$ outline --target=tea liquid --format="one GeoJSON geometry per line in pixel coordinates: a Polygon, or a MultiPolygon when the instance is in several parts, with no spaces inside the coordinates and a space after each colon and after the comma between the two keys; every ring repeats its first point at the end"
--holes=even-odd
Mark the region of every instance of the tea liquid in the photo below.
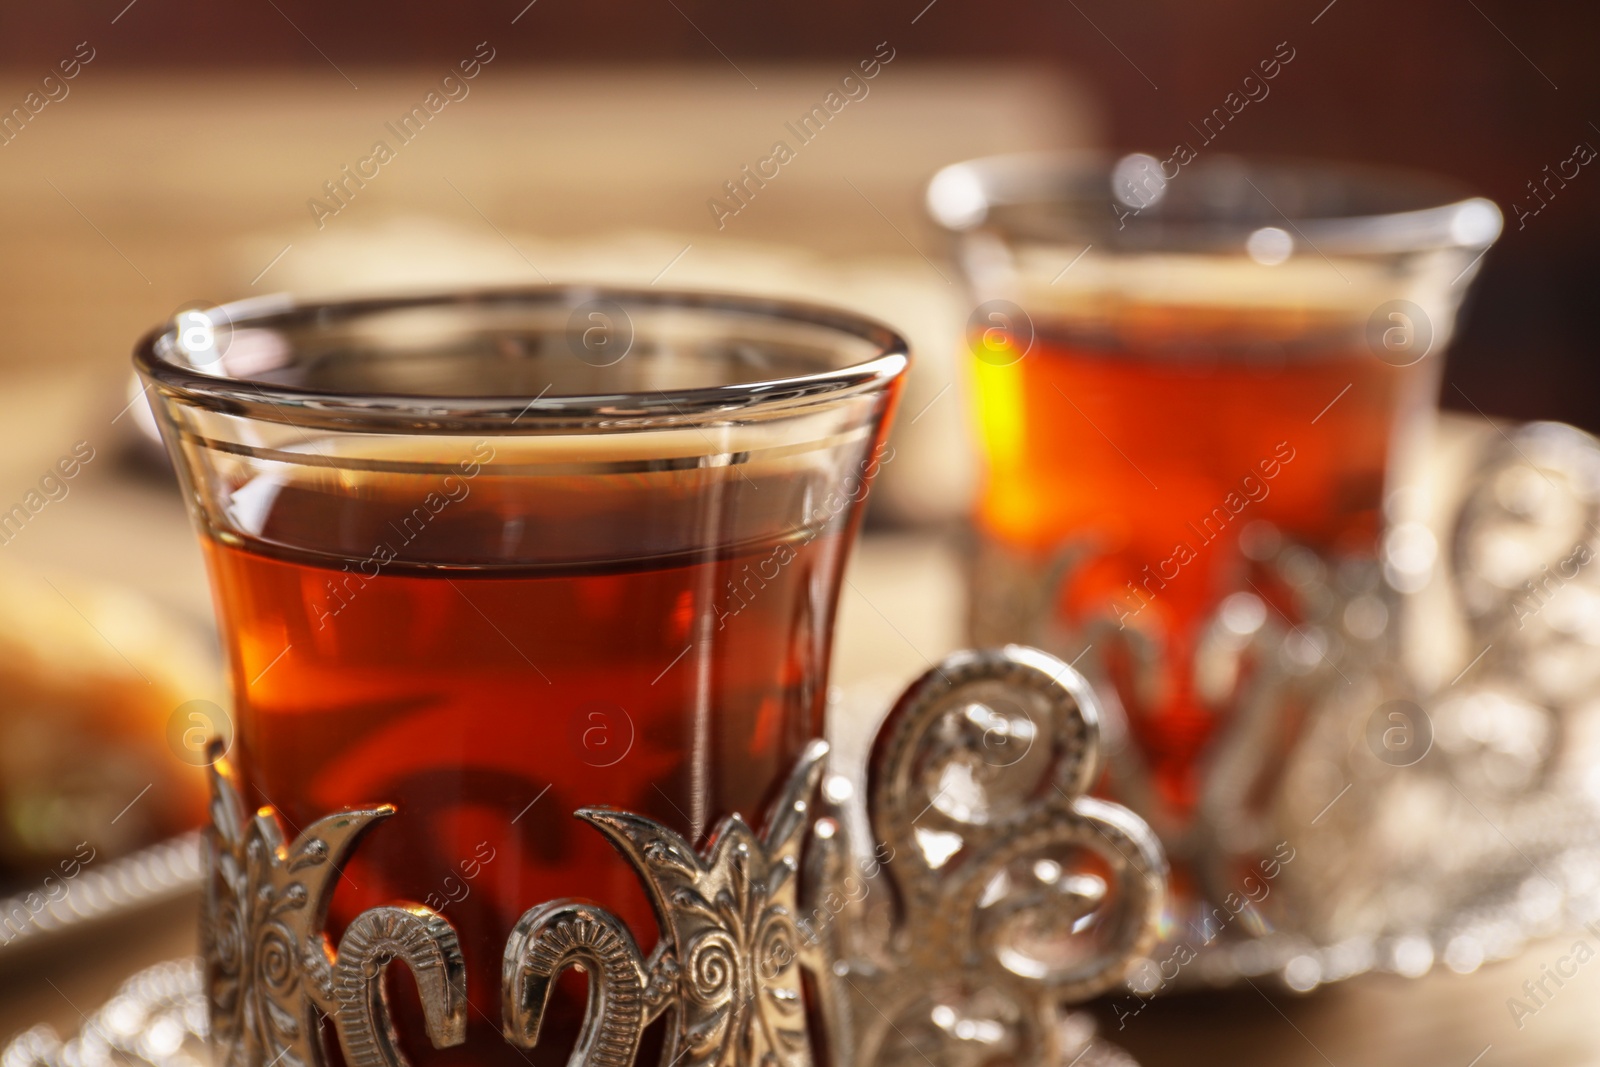
{"type": "MultiPolygon", "coordinates": [[[[332,900],[331,938],[364,908],[396,901],[427,902],[455,924],[469,968],[469,1041],[463,1048],[433,1052],[416,1025],[410,980],[389,978],[412,1062],[527,1062],[500,1037],[500,965],[505,941],[523,910],[561,896],[594,899],[627,922],[646,953],[656,939],[654,920],[637,877],[597,832],[571,815],[585,805],[611,805],[643,814],[697,840],[732,811],[756,824],[807,741],[820,735],[838,559],[849,538],[846,521],[785,528],[808,498],[799,479],[764,478],[758,487],[727,467],[565,480],[483,476],[439,483],[376,479],[360,487],[283,485],[233,495],[264,511],[251,519],[260,536],[213,535],[207,550],[237,696],[236,761],[252,802],[275,805],[292,835],[319,817],[349,806],[391,802],[399,809],[361,842],[332,900]],[[281,545],[345,546],[343,552],[309,553],[281,545]],[[689,539],[708,547],[664,551],[689,539]]],[[[563,1063],[584,1010],[581,980],[569,982],[531,1062],[563,1063]]]]}
{"type": "Polygon", "coordinates": [[[1324,340],[1267,341],[1263,319],[1208,316],[1200,309],[1177,309],[1126,325],[1116,337],[1043,333],[1024,357],[1007,367],[974,359],[988,469],[977,518],[985,536],[1021,554],[1039,557],[1076,543],[1088,554],[1059,595],[1059,615],[1080,630],[1095,617],[1147,628],[1163,638],[1164,701],[1145,707],[1129,686],[1120,686],[1132,729],[1167,801],[1182,812],[1194,800],[1196,760],[1219,724],[1193,692],[1192,662],[1201,627],[1227,594],[1260,590],[1274,596],[1240,551],[1239,534],[1254,521],[1270,522],[1291,539],[1330,555],[1372,555],[1376,549],[1390,435],[1398,407],[1420,379],[1418,368],[1396,368],[1345,342],[1324,340]]]}

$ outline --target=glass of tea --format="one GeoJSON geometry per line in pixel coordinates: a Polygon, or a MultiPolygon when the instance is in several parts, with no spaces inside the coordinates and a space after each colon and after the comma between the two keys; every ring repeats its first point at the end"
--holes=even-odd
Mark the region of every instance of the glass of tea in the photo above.
{"type": "Polygon", "coordinates": [[[388,982],[400,1043],[413,1064],[564,1063],[585,1012],[582,981],[561,984],[531,1053],[501,1038],[502,954],[523,910],[556,898],[589,898],[622,919],[648,952],[656,924],[640,880],[603,836],[574,818],[577,808],[607,806],[650,818],[699,846],[721,818],[738,812],[757,825],[808,743],[821,736],[836,593],[907,360],[905,342],[886,328],[839,311],[764,300],[684,293],[553,287],[314,305],[271,299],[187,311],[143,340],[135,355],[204,547],[235,702],[229,758],[246,808],[271,805],[288,839],[332,812],[386,803],[396,810],[362,838],[332,889],[326,931],[333,943],[364,908],[405,901],[441,914],[458,933],[467,983],[466,1040],[442,1050],[430,1046],[410,982],[388,982]]]}
{"type": "Polygon", "coordinates": [[[1401,588],[1415,578],[1378,564],[1386,524],[1416,518],[1413,468],[1440,382],[1441,359],[1461,298],[1502,221],[1496,206],[1429,177],[1372,169],[1187,153],[1166,157],[1011,156],[960,163],[937,174],[927,193],[931,213],[951,234],[975,303],[967,337],[984,471],[974,517],[978,542],[969,615],[975,644],[1014,640],[1044,645],[1095,678],[1124,739],[1108,786],[1147,817],[1179,861],[1213,853],[1252,833],[1244,810],[1292,744],[1292,721],[1307,703],[1286,681],[1260,720],[1241,711],[1272,677],[1353,674],[1340,634],[1374,638],[1388,623],[1382,582],[1401,588]],[[1272,649],[1260,637],[1271,630],[1283,639],[1272,649]]]}

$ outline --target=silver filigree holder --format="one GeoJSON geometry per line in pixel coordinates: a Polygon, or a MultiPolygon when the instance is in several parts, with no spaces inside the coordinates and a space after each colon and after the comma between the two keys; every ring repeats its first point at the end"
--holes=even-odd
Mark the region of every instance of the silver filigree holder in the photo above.
{"type": "MultiPolygon", "coordinates": [[[[570,1067],[629,1067],[646,1026],[665,1018],[664,1063],[692,1067],[809,1067],[813,1025],[819,1026],[836,1067],[865,1067],[908,1059],[944,1066],[986,1062],[1103,1065],[1128,1062],[1123,1052],[1095,1039],[1089,1017],[1065,1009],[1120,983],[1131,963],[1151,951],[1165,894],[1166,864],[1154,834],[1129,810],[1086,795],[1100,767],[1099,713],[1089,685],[1063,662],[1031,648],[954,654],[914,683],[888,714],[868,762],[865,809],[821,788],[829,746],[811,743],[758,833],[736,813],[723,820],[702,849],[650,819],[604,807],[574,813],[609,841],[641,879],[655,912],[660,940],[646,956],[635,932],[595,903],[574,899],[534,902],[508,934],[501,974],[503,1038],[523,1050],[536,1047],[553,984],[570,967],[588,974],[588,1008],[570,1067]]],[[[360,913],[334,946],[324,931],[332,886],[363,835],[395,810],[386,806],[331,813],[288,841],[270,807],[248,816],[231,769],[223,758],[215,762],[202,937],[212,1047],[219,1067],[325,1067],[321,1020],[328,1018],[348,1067],[406,1067],[381,980],[390,963],[406,964],[416,980],[428,1038],[440,1049],[466,1040],[467,970],[456,932],[444,914],[401,900],[360,913]]]]}
{"type": "Polygon", "coordinates": [[[979,562],[973,629],[978,642],[1022,640],[1078,661],[1101,695],[1108,738],[1108,791],[1150,823],[1173,860],[1193,876],[1194,893],[1172,901],[1169,940],[1129,974],[1129,990],[1144,1000],[1171,987],[1230,984],[1269,974],[1300,992],[1376,969],[1416,977],[1439,965],[1462,973],[1516,954],[1531,940],[1600,917],[1600,538],[1600,440],[1567,425],[1536,423],[1484,437],[1455,460],[1461,471],[1410,502],[1437,504],[1392,517],[1375,559],[1323,556],[1259,521],[1241,531],[1240,549],[1252,572],[1219,602],[1182,670],[1220,725],[1196,763],[1196,801],[1190,814],[1171,810],[1131,732],[1158,697],[1170,637],[1142,616],[1121,627],[1110,614],[1067,628],[1056,616],[1062,590],[1093,557],[1092,545],[1077,543],[1044,560],[989,554],[979,562]],[[1264,587],[1287,605],[1287,615],[1270,606],[1264,587]],[[1123,686],[1112,683],[1112,664],[1122,664],[1123,686]]]}

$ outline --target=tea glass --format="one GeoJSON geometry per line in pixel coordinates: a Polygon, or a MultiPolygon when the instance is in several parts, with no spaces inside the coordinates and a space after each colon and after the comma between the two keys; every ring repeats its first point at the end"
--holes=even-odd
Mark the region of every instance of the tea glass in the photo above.
{"type": "Polygon", "coordinates": [[[821,733],[838,586],[907,362],[906,344],[889,329],[841,311],[758,299],[677,292],[545,287],[312,305],[274,298],[185,312],[141,342],[135,356],[204,548],[235,702],[231,746],[218,764],[206,937],[213,1029],[230,1064],[323,1063],[322,1014],[332,1015],[346,1062],[561,1063],[585,1019],[583,983],[552,978],[547,1003],[501,985],[510,941],[528,936],[529,908],[556,899],[582,902],[547,932],[599,931],[649,951],[658,917],[622,836],[574,819],[574,811],[608,808],[645,818],[699,847],[735,812],[756,826],[821,733]],[[411,963],[416,985],[381,973],[395,957],[411,963]],[[514,1011],[535,1012],[513,1048],[514,1011]]]}
{"type": "MultiPolygon", "coordinates": [[[[967,336],[984,473],[973,519],[977,544],[971,582],[970,635],[977,645],[1026,640],[1074,663],[1097,684],[1114,740],[1106,789],[1152,823],[1175,862],[1175,928],[1214,931],[1237,915],[1243,880],[1283,866],[1282,768],[1327,693],[1394,669],[1394,595],[1423,583],[1431,555],[1413,543],[1424,486],[1416,473],[1459,303],[1502,222],[1495,205],[1439,180],[1400,171],[1177,152],[1170,156],[1023,155],[975,160],[941,170],[928,189],[929,212],[951,235],[975,304],[967,336]]],[[[1271,926],[1270,908],[1236,925],[1271,926]]]]}

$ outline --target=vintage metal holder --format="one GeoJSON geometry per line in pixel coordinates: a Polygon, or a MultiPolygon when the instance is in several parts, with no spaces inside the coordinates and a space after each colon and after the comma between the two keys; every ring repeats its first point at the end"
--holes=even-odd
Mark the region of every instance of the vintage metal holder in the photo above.
{"type": "MultiPolygon", "coordinates": [[[[1131,963],[1149,953],[1164,898],[1166,866],[1153,833],[1125,808],[1085,796],[1100,767],[1099,716],[1091,689],[1066,664],[1034,649],[1015,647],[953,655],[914,683],[888,714],[869,762],[865,811],[847,805],[839,782],[821,798],[828,748],[822,741],[809,746],[758,833],[739,814],[726,817],[702,849],[647,818],[603,807],[574,812],[617,848],[647,888],[660,933],[653,951],[611,913],[583,899],[534,901],[508,936],[503,959],[501,1020],[508,1043],[533,1049],[553,982],[569,967],[587,972],[590,1001],[571,1067],[626,1067],[634,1061],[644,1027],[666,1016],[664,1062],[685,1067],[804,1067],[814,1061],[807,1010],[814,1010],[837,1067],[926,1060],[928,1047],[942,1048],[942,1062],[1113,1063],[1122,1054],[1094,1039],[1086,1018],[1063,1009],[1120,983],[1131,963]],[[805,974],[818,995],[807,1005],[805,974]]],[[[320,1021],[327,1016],[348,1067],[405,1067],[381,980],[390,963],[405,964],[415,977],[430,1041],[441,1049],[465,1041],[467,968],[448,918],[415,902],[398,901],[360,913],[334,946],[324,931],[331,888],[365,833],[394,812],[388,805],[330,813],[288,841],[272,808],[249,813],[225,758],[215,766],[202,936],[211,1037],[218,1067],[325,1067],[320,1021]]]]}
{"type": "MultiPolygon", "coordinates": [[[[1150,822],[1172,858],[1193,873],[1199,892],[1173,902],[1167,942],[1128,976],[1131,989],[1146,997],[1172,985],[1222,984],[1271,973],[1300,991],[1374,969],[1418,976],[1440,963],[1460,972],[1517,953],[1529,940],[1600,916],[1600,756],[1594,741],[1600,666],[1600,442],[1573,427],[1544,422],[1482,437],[1455,501],[1445,500],[1441,518],[1392,522],[1378,559],[1325,559],[1261,523],[1246,531],[1243,546],[1264,580],[1292,593],[1296,623],[1275,615],[1249,587],[1222,600],[1191,666],[1198,690],[1209,696],[1225,726],[1203,759],[1201,797],[1194,818],[1182,820],[1162,804],[1125,724],[1140,709],[1120,705],[1106,675],[1106,657],[1119,650],[1133,664],[1153,664],[1161,636],[1105,625],[1069,634],[1053,621],[1054,593],[1083,559],[1074,545],[1049,561],[988,560],[984,582],[1021,593],[980,598],[976,640],[1023,639],[1066,656],[1079,656],[1106,709],[1111,793],[1150,822]]],[[[1148,676],[1135,671],[1135,699],[1148,676]]]]}

